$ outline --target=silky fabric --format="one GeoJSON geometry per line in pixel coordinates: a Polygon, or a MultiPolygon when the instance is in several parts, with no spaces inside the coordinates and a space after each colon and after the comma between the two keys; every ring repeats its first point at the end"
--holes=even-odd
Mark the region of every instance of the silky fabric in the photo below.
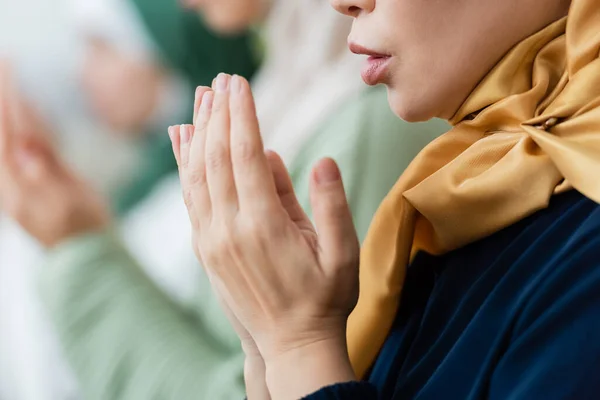
{"type": "Polygon", "coordinates": [[[596,0],[573,0],[567,17],[554,23],[515,46],[479,84],[451,120],[453,128],[423,150],[398,181],[381,205],[373,221],[361,254],[359,301],[348,322],[348,342],[351,361],[358,376],[363,377],[371,366],[383,344],[395,318],[408,264],[417,251],[440,255],[490,235],[546,207],[552,195],[574,188],[592,200],[600,203],[600,19],[600,3],[596,0]]]}

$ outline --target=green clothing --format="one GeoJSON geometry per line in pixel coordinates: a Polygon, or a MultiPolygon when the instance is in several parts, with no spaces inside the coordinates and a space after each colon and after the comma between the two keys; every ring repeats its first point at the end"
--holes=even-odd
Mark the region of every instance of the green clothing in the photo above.
{"type": "MultiPolygon", "coordinates": [[[[241,399],[244,393],[242,352],[235,334],[222,314],[205,278],[198,282],[198,302],[192,311],[172,301],[148,278],[115,237],[108,232],[71,240],[53,251],[42,275],[42,291],[67,355],[78,377],[85,399],[109,400],[188,399],[241,399]]],[[[448,126],[440,121],[412,125],[401,121],[390,112],[383,88],[368,89],[346,103],[330,120],[325,122],[298,155],[290,169],[300,202],[307,210],[309,202],[308,183],[311,166],[321,157],[330,156],[338,162],[342,171],[359,235],[363,239],[372,216],[381,200],[414,156],[431,140],[443,132],[448,126]]]]}
{"type": "MultiPolygon", "coordinates": [[[[190,110],[188,122],[192,120],[193,96],[195,88],[200,85],[209,85],[219,72],[235,73],[250,78],[256,70],[257,64],[253,50],[252,36],[248,33],[230,37],[216,36],[206,28],[196,13],[183,10],[176,0],[130,0],[136,9],[151,38],[160,52],[159,56],[165,67],[176,72],[186,80],[190,88],[190,104],[186,109],[190,110]]],[[[159,179],[169,173],[175,171],[177,166],[172,153],[170,141],[166,132],[168,125],[178,124],[183,121],[172,121],[163,127],[156,127],[157,132],[149,132],[146,136],[142,151],[145,159],[130,183],[115,193],[114,205],[117,212],[121,214],[127,211],[148,194],[159,179]]]]}

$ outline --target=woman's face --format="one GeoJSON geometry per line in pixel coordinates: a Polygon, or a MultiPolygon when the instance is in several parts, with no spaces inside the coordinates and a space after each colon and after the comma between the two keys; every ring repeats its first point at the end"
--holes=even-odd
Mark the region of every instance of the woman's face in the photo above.
{"type": "Polygon", "coordinates": [[[266,0],[181,0],[186,7],[195,9],[202,14],[206,23],[213,29],[218,32],[225,33],[234,33],[245,29],[258,21],[264,12],[266,0]]]}
{"type": "Polygon", "coordinates": [[[353,28],[349,38],[351,50],[358,53],[371,55],[363,71],[363,78],[369,84],[384,83],[388,88],[389,102],[395,113],[402,118],[411,121],[425,120],[434,117],[451,118],[478,82],[499,60],[516,43],[565,15],[568,11],[570,0],[331,0],[332,5],[340,12],[354,18],[353,28]]]}
{"type": "Polygon", "coordinates": [[[159,66],[150,62],[144,62],[131,57],[100,40],[90,39],[87,44],[87,52],[82,71],[82,84],[90,104],[97,115],[112,128],[118,131],[136,134],[143,130],[151,117],[159,101],[160,91],[166,80],[166,76],[159,66]]]}

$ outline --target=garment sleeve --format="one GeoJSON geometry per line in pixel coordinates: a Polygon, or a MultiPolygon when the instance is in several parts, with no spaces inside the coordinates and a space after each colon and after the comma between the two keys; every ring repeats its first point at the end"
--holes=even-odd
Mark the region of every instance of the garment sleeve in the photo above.
{"type": "Polygon", "coordinates": [[[528,301],[515,327],[513,337],[493,374],[488,398],[492,400],[509,399],[515,400],[538,399],[597,399],[600,391],[600,227],[579,237],[573,237],[570,246],[555,257],[553,264],[548,266],[550,273],[543,281],[537,283],[536,294],[528,301]]]}
{"type": "Polygon", "coordinates": [[[297,195],[302,206],[310,215],[310,205],[308,189],[312,167],[323,157],[332,157],[339,165],[359,238],[362,242],[366,234],[374,213],[385,196],[418,152],[432,140],[447,130],[449,126],[444,122],[436,120],[425,123],[411,124],[402,121],[390,111],[384,87],[364,90],[337,114],[335,118],[322,126],[320,130],[292,164],[290,169],[297,195]]]}
{"type": "Polygon", "coordinates": [[[83,398],[103,400],[128,400],[208,398],[215,399],[240,398],[244,396],[242,351],[223,344],[211,329],[206,329],[198,319],[173,302],[150,281],[114,236],[108,232],[75,239],[52,252],[40,278],[42,296],[54,322],[66,354],[80,383],[83,398]]]}
{"type": "Polygon", "coordinates": [[[331,386],[324,388],[313,394],[305,397],[305,400],[379,400],[378,394],[376,388],[371,384],[367,382],[353,382],[349,383],[345,383],[331,386]]]}

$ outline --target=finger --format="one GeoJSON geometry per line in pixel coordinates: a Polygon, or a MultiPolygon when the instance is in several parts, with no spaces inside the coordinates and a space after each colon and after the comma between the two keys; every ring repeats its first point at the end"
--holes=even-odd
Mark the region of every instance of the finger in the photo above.
{"type": "Polygon", "coordinates": [[[229,85],[231,77],[225,74],[220,74],[217,78],[215,96],[210,120],[207,131],[205,156],[206,162],[206,176],[213,213],[226,216],[236,212],[237,208],[237,198],[230,154],[230,118],[229,85]]]}
{"type": "Polygon", "coordinates": [[[172,126],[173,147],[177,142],[180,146],[178,151],[180,160],[179,165],[179,172],[183,195],[184,200],[193,229],[199,229],[199,219],[196,213],[192,192],[186,173],[187,173],[187,166],[189,162],[189,143],[191,132],[193,128],[187,125],[172,126]]]}
{"type": "MultiPolygon", "coordinates": [[[[211,209],[211,205],[206,178],[205,153],[207,129],[211,116],[214,97],[214,91],[208,90],[203,93],[201,104],[196,121],[195,129],[193,131],[190,145],[182,176],[182,184],[186,189],[195,208],[195,212],[200,222],[210,216],[211,209]]],[[[182,153],[182,164],[184,157],[182,153]]]]}
{"type": "Polygon", "coordinates": [[[201,105],[203,96],[207,91],[212,90],[208,87],[204,86],[200,86],[196,88],[194,106],[193,120],[193,124],[195,124],[198,117],[199,110],[201,105]]]}
{"type": "Polygon", "coordinates": [[[8,72],[3,68],[0,72],[0,160],[4,163],[10,164],[12,159],[11,154],[11,147],[13,144],[15,131],[14,120],[14,113],[12,109],[16,96],[10,80],[8,72]]]}
{"type": "Polygon", "coordinates": [[[33,149],[38,156],[43,157],[45,164],[50,168],[57,168],[62,167],[62,161],[53,144],[50,132],[46,129],[46,125],[39,113],[23,98],[19,97],[15,104],[14,118],[16,122],[19,146],[26,146],[31,150],[33,149]]]}
{"type": "Polygon", "coordinates": [[[182,124],[177,127],[174,134],[178,133],[179,139],[179,152],[181,163],[182,168],[185,173],[189,172],[189,165],[191,157],[191,147],[194,129],[193,125],[182,124]]]}
{"type": "Polygon", "coordinates": [[[177,130],[175,126],[170,126],[168,129],[168,134],[172,144],[172,149],[179,169],[180,167],[181,169],[181,158],[180,145],[181,147],[179,130],[178,128],[177,130]]]}
{"type": "Polygon", "coordinates": [[[281,157],[276,153],[271,151],[267,151],[266,154],[273,177],[277,193],[283,207],[289,215],[290,219],[296,223],[304,224],[308,224],[308,227],[312,227],[310,220],[298,201],[296,196],[291,178],[281,157]]]}
{"type": "Polygon", "coordinates": [[[345,193],[339,169],[333,159],[323,159],[314,167],[311,179],[311,203],[320,246],[320,256],[324,266],[339,267],[358,260],[359,246],[350,209],[345,193]]]}
{"type": "Polygon", "coordinates": [[[239,76],[234,76],[230,85],[231,121],[231,130],[230,147],[233,170],[240,208],[245,208],[254,212],[266,212],[270,213],[280,204],[268,161],[264,153],[263,145],[256,113],[254,101],[248,82],[239,76]]]}

